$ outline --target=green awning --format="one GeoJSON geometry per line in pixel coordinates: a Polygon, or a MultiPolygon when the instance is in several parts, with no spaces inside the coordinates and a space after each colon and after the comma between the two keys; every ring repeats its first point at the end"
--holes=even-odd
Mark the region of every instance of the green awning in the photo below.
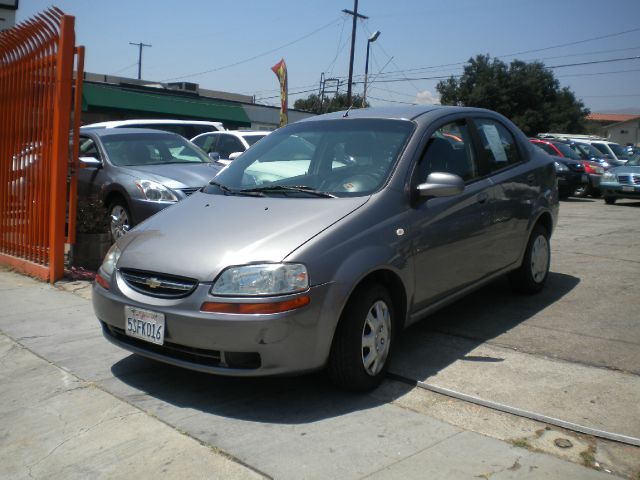
{"type": "Polygon", "coordinates": [[[138,91],[113,85],[96,84],[85,82],[83,86],[83,95],[82,110],[86,111],[93,107],[148,112],[170,117],[175,116],[214,121],[225,121],[251,124],[250,120],[241,105],[197,96],[190,97],[168,94],[163,91],[157,93],[148,90],[138,91]]]}

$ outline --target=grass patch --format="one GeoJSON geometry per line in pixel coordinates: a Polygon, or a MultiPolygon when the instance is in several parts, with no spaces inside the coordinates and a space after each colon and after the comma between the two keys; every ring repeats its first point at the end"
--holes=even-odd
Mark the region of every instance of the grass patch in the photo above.
{"type": "Polygon", "coordinates": [[[590,468],[594,468],[596,462],[594,454],[595,452],[593,448],[594,447],[589,447],[587,450],[583,451],[579,454],[582,459],[584,467],[585,466],[590,468]]]}
{"type": "Polygon", "coordinates": [[[509,442],[513,445],[520,448],[530,449],[531,447],[529,444],[528,439],[523,437],[524,438],[514,439],[513,439],[509,442]]]}

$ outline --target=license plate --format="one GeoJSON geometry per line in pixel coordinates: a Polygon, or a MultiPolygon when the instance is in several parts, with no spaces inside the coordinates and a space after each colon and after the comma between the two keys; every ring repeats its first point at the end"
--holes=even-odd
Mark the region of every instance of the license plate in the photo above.
{"type": "Polygon", "coordinates": [[[126,335],[156,344],[162,345],[164,341],[165,325],[165,317],[163,313],[148,310],[129,306],[124,306],[125,316],[125,331],[126,335]]]}
{"type": "Polygon", "coordinates": [[[627,192],[632,192],[634,191],[634,187],[632,186],[623,186],[621,187],[622,191],[627,192]]]}

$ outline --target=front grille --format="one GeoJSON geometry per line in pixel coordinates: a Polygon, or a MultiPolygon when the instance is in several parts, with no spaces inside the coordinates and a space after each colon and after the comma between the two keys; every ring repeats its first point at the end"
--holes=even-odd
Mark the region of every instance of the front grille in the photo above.
{"type": "Polygon", "coordinates": [[[121,269],[120,274],[128,286],[134,290],[147,295],[162,298],[182,298],[191,294],[197,286],[198,282],[194,279],[132,269],[121,269]]]}
{"type": "Polygon", "coordinates": [[[622,184],[633,184],[637,185],[640,184],[640,175],[634,174],[633,175],[629,174],[624,174],[626,175],[618,175],[618,182],[622,184]]]}
{"type": "Polygon", "coordinates": [[[104,334],[122,343],[169,358],[180,360],[204,366],[217,367],[224,367],[240,369],[257,369],[261,367],[261,356],[256,352],[225,352],[225,362],[222,361],[222,351],[205,349],[184,346],[165,341],[164,345],[158,345],[135,338],[126,335],[124,330],[105,323],[101,321],[104,334]]]}
{"type": "Polygon", "coordinates": [[[186,196],[190,196],[191,195],[202,188],[203,187],[193,187],[189,188],[184,188],[179,190],[184,193],[186,196]]]}

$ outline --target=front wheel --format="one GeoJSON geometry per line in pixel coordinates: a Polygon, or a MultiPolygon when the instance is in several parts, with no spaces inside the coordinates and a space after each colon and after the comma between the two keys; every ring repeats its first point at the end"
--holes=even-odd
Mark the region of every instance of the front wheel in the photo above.
{"type": "Polygon", "coordinates": [[[530,294],[539,292],[544,286],[548,275],[550,264],[550,235],[546,228],[541,225],[536,225],[533,230],[529,239],[523,261],[519,268],[510,274],[510,278],[513,288],[517,291],[530,294]]]}
{"type": "Polygon", "coordinates": [[[343,313],[335,333],[327,368],[329,376],[337,385],[344,389],[363,392],[374,389],[382,382],[389,364],[395,332],[395,312],[391,297],[387,289],[379,283],[370,283],[359,288],[353,295],[343,313]]]}
{"type": "Polygon", "coordinates": [[[111,237],[114,242],[120,238],[129,231],[129,229],[133,227],[131,216],[127,207],[120,201],[116,201],[109,206],[109,221],[111,237]]]}

